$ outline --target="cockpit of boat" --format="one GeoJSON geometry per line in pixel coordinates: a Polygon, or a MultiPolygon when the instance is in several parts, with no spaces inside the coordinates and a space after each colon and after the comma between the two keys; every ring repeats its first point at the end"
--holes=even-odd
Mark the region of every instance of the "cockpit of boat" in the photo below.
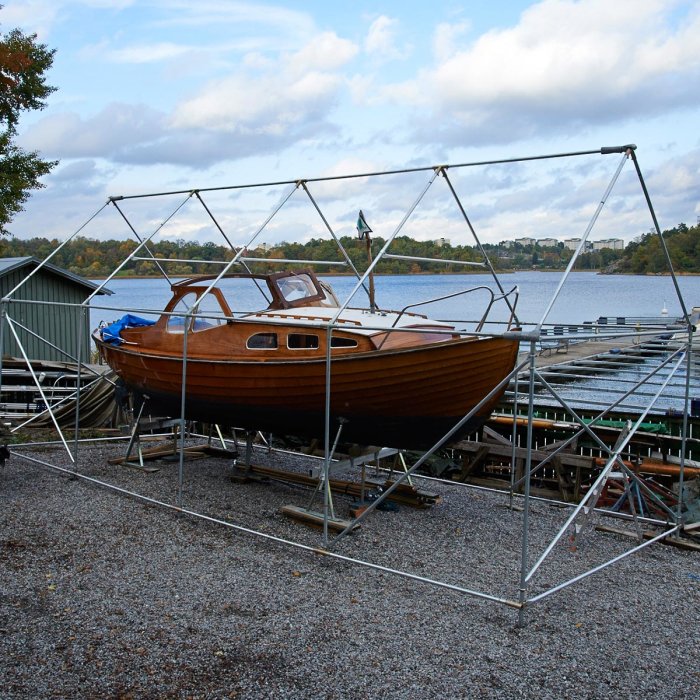
{"type": "MultiPolygon", "coordinates": [[[[182,333],[186,317],[196,308],[196,314],[191,325],[191,330],[197,331],[221,325],[233,319],[234,313],[221,289],[214,287],[209,289],[211,281],[217,278],[213,275],[186,279],[172,285],[173,297],[164,310],[169,314],[167,321],[167,330],[172,333],[182,333]]],[[[317,279],[311,270],[289,271],[269,275],[257,274],[233,274],[227,275],[221,279],[242,278],[252,279],[261,288],[261,283],[265,283],[268,294],[264,296],[269,300],[268,307],[257,313],[264,313],[309,306],[338,309],[339,303],[330,285],[317,279]]],[[[254,315],[247,312],[246,316],[254,315]]]]}

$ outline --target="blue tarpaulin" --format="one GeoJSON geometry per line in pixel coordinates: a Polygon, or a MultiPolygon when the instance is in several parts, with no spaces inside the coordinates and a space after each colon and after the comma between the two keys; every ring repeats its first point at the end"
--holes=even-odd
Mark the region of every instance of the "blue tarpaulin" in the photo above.
{"type": "Polygon", "coordinates": [[[108,343],[121,344],[123,341],[120,334],[123,329],[131,327],[137,327],[153,325],[155,321],[146,319],[130,314],[126,314],[120,319],[105,327],[101,331],[101,335],[103,340],[108,343]]]}

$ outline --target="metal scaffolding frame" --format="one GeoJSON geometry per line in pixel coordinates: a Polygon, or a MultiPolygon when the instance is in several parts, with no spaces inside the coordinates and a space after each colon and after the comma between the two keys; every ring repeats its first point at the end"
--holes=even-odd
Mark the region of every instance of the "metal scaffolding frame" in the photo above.
{"type": "MultiPolygon", "coordinates": [[[[184,508],[183,503],[185,439],[188,433],[186,413],[187,333],[183,334],[182,386],[179,426],[180,441],[176,503],[169,503],[102,481],[82,472],[79,459],[81,446],[101,441],[80,438],[81,372],[73,398],[76,404],[73,438],[64,434],[48,401],[45,407],[60,437],[56,443],[30,442],[10,447],[12,456],[149,503],[265,539],[456,592],[517,609],[519,626],[525,623],[525,611],[534,604],[563,589],[680,530],[682,522],[684,468],[688,430],[691,354],[694,330],[636,156],[636,145],[623,146],[593,150],[327,177],[112,197],[33,271],[27,279],[37,273],[59,251],[109,207],[117,212],[138,245],[80,305],[70,304],[84,318],[89,308],[116,309],[90,304],[97,294],[121,271],[134,261],[151,260],[167,283],[171,282],[165,267],[172,262],[157,258],[149,247],[160,232],[187,205],[198,202],[233,254],[229,261],[187,261],[221,265],[221,270],[207,286],[207,293],[236,265],[248,270],[248,263],[260,260],[246,255],[265,229],[297,191],[304,194],[337,246],[343,260],[332,263],[348,265],[358,281],[330,321],[317,326],[327,333],[324,455],[319,484],[323,494],[323,530],[321,546],[314,547],[184,508]],[[332,383],[331,338],[341,314],[359,290],[367,291],[369,277],[381,259],[395,257],[387,251],[437,179],[444,181],[483,261],[479,263],[491,274],[501,300],[509,307],[511,318],[519,322],[510,292],[505,291],[448,174],[448,170],[599,154],[620,154],[620,160],[541,319],[516,333],[507,330],[501,335],[518,339],[528,347],[526,356],[498,386],[398,477],[396,481],[332,539],[329,534],[331,465],[343,424],[333,436],[330,414],[332,383]],[[631,380],[629,389],[588,422],[583,420],[550,382],[547,373],[537,369],[535,362],[539,344],[547,339],[545,325],[549,315],[605,205],[626,163],[632,162],[662,248],[683,315],[688,339],[657,367],[638,381],[631,380]],[[520,566],[512,597],[504,597],[347,556],[337,551],[346,535],[367,518],[436,451],[493,396],[513,381],[515,385],[512,464],[509,501],[512,508],[516,495],[522,502],[523,512],[520,566]],[[581,521],[596,509],[602,486],[614,469],[622,472],[628,496],[634,486],[659,500],[620,456],[657,399],[686,362],[683,421],[680,454],[679,501],[675,511],[661,503],[667,519],[647,518],[633,510],[629,518],[638,529],[641,523],[653,523],[663,529],[660,533],[601,564],[536,594],[530,593],[536,575],[559,541],[569,533],[574,542],[581,529],[581,521]],[[429,176],[397,225],[364,273],[359,273],[311,191],[311,185],[322,182],[403,175],[425,173],[429,176]],[[531,553],[530,538],[531,482],[534,475],[580,434],[585,434],[609,455],[595,483],[541,552],[531,553]],[[242,245],[235,245],[202,196],[207,193],[287,186],[288,190],[273,209],[242,245]],[[574,417],[581,429],[538,464],[533,463],[533,399],[536,387],[544,387],[559,404],[574,417]],[[639,388],[651,385],[644,408],[611,449],[594,432],[594,425],[639,388]],[[130,199],[180,197],[167,218],[148,234],[139,234],[122,206],[130,199]],[[527,378],[528,409],[525,474],[519,481],[515,477],[515,440],[522,372],[527,378]],[[25,448],[57,444],[67,453],[73,468],[68,469],[25,453],[25,448]],[[656,377],[662,367],[670,370],[664,378],[656,377]]],[[[14,298],[23,281],[0,301],[0,347],[7,332],[13,335],[40,393],[42,389],[22,345],[22,333],[34,334],[18,322],[13,309],[29,303],[41,303],[14,298]]],[[[123,309],[131,312],[162,313],[160,309],[123,309]]],[[[71,358],[80,367],[88,363],[79,355],[71,358]]],[[[187,314],[188,320],[198,311],[197,304],[187,314]]],[[[31,428],[31,420],[21,425],[31,428]]]]}

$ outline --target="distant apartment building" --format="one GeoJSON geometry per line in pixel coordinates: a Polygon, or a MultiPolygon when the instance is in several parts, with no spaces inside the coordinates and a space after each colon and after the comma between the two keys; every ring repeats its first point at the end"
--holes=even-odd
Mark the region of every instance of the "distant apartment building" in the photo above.
{"type": "MultiPolygon", "coordinates": [[[[536,245],[542,248],[547,247],[557,247],[562,243],[565,248],[571,250],[576,250],[581,242],[581,238],[569,238],[562,241],[551,237],[536,239],[529,237],[522,237],[512,240],[506,240],[499,243],[502,248],[511,248],[516,244],[523,246],[527,246],[536,245]]],[[[610,238],[592,242],[587,241],[584,249],[585,251],[606,249],[621,250],[625,248],[624,240],[619,238],[610,238]]],[[[434,242],[439,245],[438,241],[434,242]]]]}
{"type": "Polygon", "coordinates": [[[439,238],[434,240],[434,244],[439,247],[451,246],[450,245],[450,240],[445,238],[439,238]]]}
{"type": "Polygon", "coordinates": [[[593,249],[596,250],[608,249],[617,250],[623,250],[625,246],[623,239],[617,238],[611,238],[609,239],[603,239],[593,242],[593,249]]]}

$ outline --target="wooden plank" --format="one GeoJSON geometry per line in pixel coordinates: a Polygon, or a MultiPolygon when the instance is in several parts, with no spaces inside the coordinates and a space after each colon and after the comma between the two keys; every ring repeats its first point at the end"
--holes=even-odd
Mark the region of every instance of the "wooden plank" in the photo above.
{"type": "MultiPolygon", "coordinates": [[[[323,527],[324,523],[324,517],[322,513],[291,505],[281,507],[281,512],[286,516],[298,521],[317,527],[323,527]]],[[[359,524],[353,524],[353,521],[332,518],[328,518],[328,525],[329,529],[340,532],[351,526],[353,530],[360,528],[359,524]]]]}
{"type": "Polygon", "coordinates": [[[634,531],[623,528],[613,526],[605,525],[597,525],[594,530],[609,534],[614,534],[625,537],[629,539],[639,540],[637,533],[634,531]]]}
{"type": "MultiPolygon", "coordinates": [[[[593,457],[566,452],[559,455],[563,465],[569,467],[580,466],[586,468],[593,468],[593,457]]],[[[512,444],[509,442],[503,445],[489,443],[491,454],[495,456],[510,459],[512,452],[512,444]]],[[[451,445],[452,449],[473,453],[477,452],[483,443],[465,440],[456,442],[451,445]]],[[[551,457],[551,453],[541,449],[536,450],[532,450],[532,458],[538,462],[551,457]]],[[[515,447],[515,453],[516,459],[525,459],[527,456],[527,449],[523,447],[515,447]]]]}
{"type": "Polygon", "coordinates": [[[490,445],[482,445],[480,449],[476,451],[473,457],[469,460],[464,454],[462,460],[462,468],[460,473],[455,480],[463,482],[469,477],[474,470],[483,463],[490,452],[490,445]]]}
{"type": "MultiPolygon", "coordinates": [[[[154,447],[142,450],[142,459],[147,460],[159,459],[170,456],[179,455],[179,448],[173,449],[172,445],[166,446],[159,445],[154,447]]],[[[196,457],[200,458],[205,455],[200,447],[194,446],[185,448],[185,453],[187,457],[196,457]]],[[[123,464],[128,458],[125,457],[119,457],[108,459],[108,464],[123,464]]]]}
{"type": "MultiPolygon", "coordinates": [[[[687,550],[700,552],[700,543],[698,543],[670,535],[660,540],[662,543],[682,549],[687,550]]],[[[604,525],[597,525],[594,530],[619,535],[635,539],[638,539],[637,534],[627,529],[604,525]]],[[[644,539],[652,539],[660,534],[658,531],[644,531],[642,535],[644,539]]]]}
{"type": "Polygon", "coordinates": [[[510,447],[511,443],[509,439],[506,438],[502,435],[488,426],[483,426],[483,434],[495,442],[510,447]]]}
{"type": "Polygon", "coordinates": [[[568,474],[563,467],[562,460],[559,454],[551,458],[551,463],[554,469],[558,482],[561,495],[566,502],[571,502],[572,498],[571,493],[573,485],[572,484],[568,474]]]}

